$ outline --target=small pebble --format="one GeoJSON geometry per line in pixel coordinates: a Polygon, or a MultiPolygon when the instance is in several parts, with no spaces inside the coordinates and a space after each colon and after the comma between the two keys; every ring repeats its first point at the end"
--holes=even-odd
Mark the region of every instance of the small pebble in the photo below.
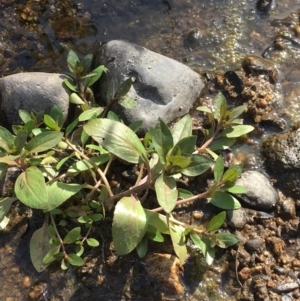
{"type": "Polygon", "coordinates": [[[276,286],[278,287],[276,288],[278,292],[282,293],[284,292],[288,292],[296,289],[299,288],[299,284],[295,282],[290,282],[292,283],[287,283],[276,286]]]}

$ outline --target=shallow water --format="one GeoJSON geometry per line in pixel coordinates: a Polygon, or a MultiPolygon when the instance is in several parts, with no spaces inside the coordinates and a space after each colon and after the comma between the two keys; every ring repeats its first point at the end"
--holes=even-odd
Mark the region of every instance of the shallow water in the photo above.
{"type": "MultiPolygon", "coordinates": [[[[25,70],[30,71],[37,70],[62,72],[66,71],[66,52],[71,48],[82,54],[93,52],[99,44],[114,39],[123,39],[133,42],[184,63],[201,73],[205,71],[221,71],[238,68],[245,54],[261,55],[265,49],[273,43],[278,29],[270,25],[271,20],[285,17],[300,8],[300,4],[296,0],[277,1],[277,7],[267,15],[258,14],[255,8],[256,1],[210,0],[172,0],[168,1],[152,0],[121,0],[99,1],[94,0],[76,1],[0,0],[0,74],[5,75],[25,70]]],[[[24,300],[30,285],[36,280],[51,282],[56,296],[54,300],[69,300],[78,286],[70,271],[66,274],[58,272],[54,275],[49,272],[38,276],[30,265],[28,253],[28,243],[21,240],[21,235],[17,230],[8,236],[0,233],[0,300],[24,300]]],[[[300,101],[298,94],[300,78],[296,78],[295,83],[289,85],[283,92],[280,101],[288,103],[288,109],[281,109],[281,114],[293,114],[295,121],[299,116],[298,108],[300,101]]],[[[288,51],[274,54],[271,58],[276,62],[283,75],[282,80],[292,70],[300,55],[298,47],[291,47],[288,51]]],[[[209,283],[209,278],[206,285],[204,281],[195,291],[194,298],[200,298],[201,292],[209,283]]],[[[198,275],[193,275],[188,283],[193,287],[199,280],[198,275]]],[[[224,292],[219,291],[219,300],[224,300],[230,297],[224,292]]],[[[214,294],[210,300],[217,300],[214,294]]]]}

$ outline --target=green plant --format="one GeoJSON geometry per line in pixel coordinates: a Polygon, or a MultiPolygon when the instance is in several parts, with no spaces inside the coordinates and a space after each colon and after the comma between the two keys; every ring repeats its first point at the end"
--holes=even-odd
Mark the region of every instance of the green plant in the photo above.
{"type": "Polygon", "coordinates": [[[70,265],[78,266],[83,264],[82,257],[86,246],[95,247],[100,244],[92,235],[101,231],[100,222],[105,216],[105,208],[114,209],[112,233],[115,250],[121,256],[135,249],[141,258],[147,254],[148,239],[158,242],[164,241],[164,235],[170,235],[176,255],[183,264],[187,256],[186,239],[189,237],[205,256],[207,263],[211,264],[214,258],[215,245],[224,248],[234,244],[238,241],[234,235],[219,230],[225,219],[224,211],[212,218],[205,229],[192,225],[188,225],[174,218],[172,213],[176,206],[201,199],[206,199],[214,205],[222,209],[235,209],[240,207],[239,203],[230,193],[244,193],[244,189],[234,183],[242,171],[242,165],[233,166],[225,170],[222,156],[218,156],[214,151],[225,148],[233,143],[234,139],[251,131],[253,127],[243,125],[241,120],[236,118],[245,110],[245,106],[229,109],[222,94],[217,95],[214,106],[214,113],[206,107],[197,108],[206,113],[211,123],[205,142],[201,147],[196,147],[196,136],[192,135],[192,121],[189,115],[184,116],[170,129],[161,119],[141,140],[135,133],[141,123],[125,126],[115,115],[110,113],[111,104],[118,101],[132,108],[132,100],[126,96],[131,86],[130,80],[120,85],[119,90],[111,89],[108,98],[112,101],[105,107],[96,107],[86,96],[89,87],[100,77],[102,72],[106,70],[104,66],[100,66],[87,75],[92,57],[87,55],[81,62],[73,51],[68,54],[68,64],[74,78],[65,80],[65,84],[73,91],[70,97],[71,102],[81,106],[82,112],[71,124],[64,128],[62,110],[55,105],[50,114],[19,112],[24,125],[13,127],[13,134],[0,126],[0,176],[3,177],[8,167],[15,166],[21,170],[14,187],[14,196],[0,199],[0,226],[4,228],[8,221],[6,216],[12,203],[18,199],[28,207],[42,210],[45,214],[45,221],[42,227],[33,234],[30,244],[31,259],[36,269],[42,272],[52,261],[59,260],[63,270],[70,265]],[[140,166],[140,175],[136,183],[129,189],[114,195],[106,175],[113,161],[118,159],[140,166]],[[194,196],[190,191],[178,188],[178,180],[182,177],[196,177],[213,168],[214,183],[205,191],[194,196]],[[159,208],[144,208],[140,199],[148,189],[153,189],[156,194],[159,208]],[[67,204],[73,201],[77,203],[75,207],[67,204]],[[66,164],[73,159],[70,166],[66,164]]]}

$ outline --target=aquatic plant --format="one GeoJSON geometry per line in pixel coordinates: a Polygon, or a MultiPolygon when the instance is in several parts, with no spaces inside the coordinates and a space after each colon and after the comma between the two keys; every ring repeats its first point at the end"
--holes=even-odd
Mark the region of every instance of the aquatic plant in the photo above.
{"type": "Polygon", "coordinates": [[[207,117],[210,123],[205,140],[201,146],[196,145],[197,137],[192,134],[192,118],[188,115],[184,116],[170,128],[161,120],[141,139],[135,134],[142,122],[127,126],[114,114],[110,112],[111,105],[117,101],[128,108],[134,107],[134,101],[126,96],[131,86],[131,80],[127,80],[116,90],[113,85],[108,94],[111,101],[106,107],[99,107],[93,100],[92,92],[89,87],[98,80],[106,68],[102,65],[88,73],[92,60],[92,55],[85,56],[81,61],[72,50],[68,56],[68,64],[71,74],[70,78],[65,80],[65,84],[71,91],[70,102],[81,107],[81,113],[70,123],[64,126],[62,110],[58,106],[54,106],[49,115],[42,112],[36,114],[20,110],[19,114],[24,124],[13,127],[13,134],[0,126],[0,177],[4,176],[8,168],[14,166],[21,170],[14,186],[14,197],[0,198],[0,225],[3,229],[7,224],[9,219],[7,214],[13,202],[18,200],[30,208],[41,210],[46,214],[43,226],[34,232],[30,242],[30,253],[33,264],[37,271],[42,271],[53,261],[60,260],[62,269],[67,269],[70,265],[81,266],[84,262],[82,258],[87,247],[97,247],[101,243],[92,236],[102,231],[101,222],[106,218],[107,210],[114,210],[112,226],[112,234],[115,251],[119,255],[127,254],[135,249],[140,257],[147,255],[148,239],[163,243],[165,235],[170,235],[175,253],[183,264],[187,257],[186,240],[190,239],[203,253],[208,264],[212,263],[215,256],[215,246],[226,248],[238,242],[237,237],[227,232],[219,231],[227,216],[224,210],[212,218],[204,228],[184,223],[174,217],[172,213],[177,206],[202,199],[222,209],[235,209],[240,207],[240,203],[231,193],[240,194],[245,192],[244,188],[234,184],[242,171],[242,165],[234,165],[226,170],[223,157],[215,153],[216,150],[227,148],[234,143],[235,139],[250,132],[253,128],[237,117],[246,109],[244,105],[236,108],[228,107],[222,94],[217,94],[212,108],[198,107],[207,117]],[[128,189],[114,194],[107,178],[107,174],[114,160],[120,160],[139,167],[139,175],[134,185],[128,189]],[[206,191],[193,195],[190,191],[178,187],[178,182],[182,177],[195,178],[208,170],[212,170],[214,182],[206,191]],[[142,201],[146,196],[149,189],[155,190],[158,208],[146,208],[142,201]]]}

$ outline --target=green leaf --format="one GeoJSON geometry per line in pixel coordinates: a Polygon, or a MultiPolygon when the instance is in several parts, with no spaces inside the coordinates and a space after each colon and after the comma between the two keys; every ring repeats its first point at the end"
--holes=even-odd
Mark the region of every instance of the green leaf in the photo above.
{"type": "Polygon", "coordinates": [[[68,259],[64,258],[61,260],[61,269],[63,270],[67,270],[69,268],[70,264],[67,260],[68,259]]]}
{"type": "Polygon", "coordinates": [[[161,174],[155,182],[155,189],[157,197],[158,202],[163,209],[168,213],[169,213],[175,208],[177,199],[178,199],[178,192],[176,184],[176,180],[172,177],[166,176],[165,174],[161,174]]]}
{"type": "MultiPolygon", "coordinates": [[[[94,168],[92,164],[85,160],[80,160],[82,161],[78,161],[71,165],[72,166],[68,169],[68,173],[76,173],[92,169],[94,168]]],[[[105,163],[109,160],[110,157],[109,154],[102,154],[102,155],[91,157],[90,160],[98,166],[105,163]]]]}
{"type": "Polygon", "coordinates": [[[174,144],[178,143],[181,140],[192,135],[192,120],[190,116],[191,115],[186,115],[182,118],[177,122],[176,122],[171,130],[172,135],[174,144]]]}
{"type": "Polygon", "coordinates": [[[96,247],[99,246],[99,241],[93,238],[89,238],[86,240],[88,245],[92,247],[96,247]]]}
{"type": "Polygon", "coordinates": [[[147,217],[148,225],[153,227],[157,229],[160,233],[167,234],[169,233],[169,229],[167,221],[166,216],[149,210],[145,208],[145,212],[147,217]]]}
{"type": "Polygon", "coordinates": [[[178,188],[178,198],[183,199],[185,199],[193,196],[193,195],[190,191],[180,188],[178,188]]]}
{"type": "Polygon", "coordinates": [[[217,233],[216,236],[218,246],[222,248],[226,248],[235,244],[239,242],[239,239],[235,235],[228,233],[220,232],[222,233],[217,233]]]}
{"type": "MultiPolygon", "coordinates": [[[[60,245],[58,245],[53,247],[52,247],[44,257],[42,260],[42,264],[47,267],[49,264],[56,260],[57,259],[53,256],[56,255],[58,252],[59,254],[60,249],[60,245]]],[[[49,243],[48,241],[48,245],[51,246],[49,243]]]]}
{"type": "Polygon", "coordinates": [[[60,129],[61,127],[62,129],[62,127],[64,123],[64,119],[63,112],[61,108],[61,107],[56,104],[55,103],[51,110],[50,115],[56,123],[60,129]]]}
{"type": "Polygon", "coordinates": [[[241,206],[238,200],[236,199],[231,195],[225,192],[219,191],[215,191],[211,199],[210,200],[211,203],[217,207],[227,210],[232,210],[240,208],[241,206]]]}
{"type": "Polygon", "coordinates": [[[103,72],[107,70],[104,65],[102,65],[92,70],[86,77],[85,75],[84,81],[84,85],[85,87],[89,87],[95,83],[101,76],[103,72]]]}
{"type": "Polygon", "coordinates": [[[146,256],[148,249],[148,240],[147,236],[144,236],[140,243],[137,245],[136,250],[138,254],[139,257],[142,258],[146,256]]]}
{"type": "Polygon", "coordinates": [[[226,213],[227,212],[223,211],[211,219],[207,225],[206,230],[209,231],[214,231],[219,229],[223,224],[226,218],[226,213]]]}
{"type": "Polygon", "coordinates": [[[14,189],[17,197],[20,201],[29,207],[37,209],[46,209],[47,207],[48,196],[45,182],[44,177],[41,171],[35,166],[30,166],[32,167],[27,168],[24,172],[19,175],[15,183],[14,189]]]}
{"type": "Polygon", "coordinates": [[[181,170],[181,173],[187,176],[197,176],[203,173],[213,166],[214,162],[214,161],[206,156],[202,155],[192,155],[190,164],[188,167],[181,170]]]}
{"type": "Polygon", "coordinates": [[[20,154],[22,151],[25,145],[27,138],[27,131],[20,131],[17,135],[14,142],[16,149],[15,154],[20,154]]]}
{"type": "Polygon", "coordinates": [[[169,151],[173,146],[173,138],[171,132],[165,123],[160,119],[152,131],[151,133],[152,135],[152,143],[155,150],[159,156],[161,162],[165,164],[166,157],[169,151]]]}
{"type": "Polygon", "coordinates": [[[2,149],[8,153],[12,152],[11,151],[11,150],[14,151],[14,138],[12,134],[5,128],[0,126],[0,150],[2,149]]]}
{"type": "Polygon", "coordinates": [[[49,115],[45,114],[47,115],[44,115],[44,122],[46,126],[50,128],[50,129],[54,131],[58,131],[58,132],[60,131],[60,127],[56,124],[55,120],[49,115]]]}
{"type": "Polygon", "coordinates": [[[116,99],[117,97],[117,99],[125,96],[129,91],[132,85],[132,81],[131,78],[129,78],[123,82],[120,86],[117,92],[116,99]]]}
{"type": "Polygon", "coordinates": [[[146,214],[140,202],[135,199],[133,195],[130,197],[123,197],[117,204],[115,208],[114,216],[113,220],[112,231],[113,240],[115,249],[118,255],[124,255],[132,251],[140,242],[144,236],[146,232],[147,228],[147,219],[146,214]]]}
{"type": "Polygon", "coordinates": [[[92,220],[95,222],[99,221],[103,219],[103,215],[101,214],[93,214],[92,216],[92,220]]]}
{"type": "Polygon", "coordinates": [[[123,107],[127,109],[134,109],[136,106],[136,102],[133,98],[124,96],[122,97],[118,100],[118,103],[123,107]]]}
{"type": "Polygon", "coordinates": [[[234,138],[230,138],[219,136],[217,136],[212,142],[209,146],[209,149],[213,151],[219,150],[223,150],[227,149],[233,145],[235,143],[236,139],[234,138]]]}
{"type": "Polygon", "coordinates": [[[81,64],[83,68],[83,74],[87,74],[87,73],[91,66],[92,62],[93,56],[92,54],[89,54],[85,56],[84,57],[81,61],[81,64]]]}
{"type": "Polygon", "coordinates": [[[107,119],[95,119],[89,121],[84,127],[84,131],[89,135],[96,141],[109,151],[118,157],[128,162],[133,163],[138,163],[147,162],[147,154],[145,149],[143,145],[135,133],[129,128],[125,125],[119,122],[107,119]]]}
{"type": "Polygon", "coordinates": [[[80,121],[84,121],[92,119],[97,117],[103,112],[103,108],[101,107],[96,107],[87,110],[80,114],[78,120],[80,121]]]}
{"type": "Polygon", "coordinates": [[[191,159],[183,156],[169,156],[167,157],[168,165],[173,168],[173,167],[177,167],[177,169],[180,169],[188,167],[191,162],[191,159]]]}
{"type": "Polygon", "coordinates": [[[220,135],[225,136],[228,138],[236,138],[244,135],[254,130],[254,127],[250,125],[233,125],[235,126],[230,126],[230,127],[225,129],[220,135]]]}
{"type": "Polygon", "coordinates": [[[52,248],[52,247],[49,243],[50,236],[48,231],[48,227],[47,223],[44,223],[43,227],[35,231],[32,236],[30,240],[30,255],[32,263],[35,268],[38,272],[42,272],[50,263],[45,264],[43,260],[44,258],[52,248]]]}
{"type": "Polygon", "coordinates": [[[67,138],[73,130],[74,130],[77,125],[79,121],[77,118],[69,124],[66,129],[65,134],[67,138]]]}
{"type": "Polygon", "coordinates": [[[235,186],[228,187],[226,190],[231,193],[236,194],[243,194],[247,192],[247,191],[243,186],[237,185],[233,185],[235,186]]]}
{"type": "Polygon", "coordinates": [[[45,186],[47,187],[47,192],[48,198],[46,202],[42,204],[41,202],[41,205],[39,209],[43,209],[47,211],[50,211],[57,207],[63,203],[82,189],[84,185],[76,184],[77,183],[69,184],[55,181],[49,185],[45,186]]]}
{"type": "Polygon", "coordinates": [[[174,153],[178,147],[180,150],[180,155],[188,154],[191,155],[194,151],[195,150],[197,137],[195,136],[189,136],[184,138],[183,138],[176,144],[172,150],[171,155],[175,155],[173,152],[174,149],[174,153]]]}
{"type": "Polygon", "coordinates": [[[143,121],[139,120],[134,122],[133,122],[128,126],[132,131],[136,133],[141,127],[143,123],[143,121]]]}
{"type": "Polygon", "coordinates": [[[224,96],[220,91],[216,96],[214,100],[214,105],[215,109],[214,114],[214,118],[219,121],[223,119],[224,119],[226,112],[227,107],[226,100],[224,96]]]}
{"type": "Polygon", "coordinates": [[[62,139],[64,133],[58,132],[48,131],[50,132],[43,132],[34,137],[26,144],[25,149],[29,152],[35,153],[43,152],[52,148],[58,144],[62,139]]]}
{"type": "Polygon", "coordinates": [[[224,160],[222,156],[219,156],[216,161],[215,165],[214,166],[214,178],[217,183],[220,181],[223,175],[224,171],[224,160]]]}
{"type": "Polygon", "coordinates": [[[121,121],[117,114],[112,111],[109,111],[107,115],[107,119],[112,120],[119,122],[121,122],[121,121]]]}
{"type": "Polygon", "coordinates": [[[75,249],[76,253],[76,255],[80,257],[84,252],[84,247],[81,245],[77,245],[75,249]]]}
{"type": "Polygon", "coordinates": [[[73,50],[69,50],[67,57],[67,61],[69,68],[69,70],[73,73],[74,73],[74,69],[78,63],[80,63],[79,59],[77,55],[73,50]]]}
{"type": "Polygon", "coordinates": [[[200,106],[196,108],[196,110],[212,114],[212,112],[210,108],[206,106],[200,106]]]}
{"type": "Polygon", "coordinates": [[[78,88],[77,87],[77,86],[72,79],[67,78],[63,80],[63,82],[67,87],[68,88],[72,91],[75,92],[79,92],[78,88]]]}
{"type": "Polygon", "coordinates": [[[76,93],[71,93],[70,97],[69,98],[70,103],[78,105],[84,105],[85,103],[80,96],[76,93]]]}
{"type": "Polygon", "coordinates": [[[147,236],[154,241],[159,242],[163,242],[164,240],[164,239],[161,233],[154,227],[148,224],[147,232],[147,236]]]}
{"type": "Polygon", "coordinates": [[[230,182],[235,182],[239,176],[239,175],[238,171],[230,168],[230,169],[227,170],[224,174],[222,180],[223,183],[230,182]]]}
{"type": "Polygon", "coordinates": [[[187,249],[185,243],[185,236],[183,235],[184,231],[184,228],[180,226],[173,224],[170,221],[169,225],[169,229],[172,242],[174,250],[180,261],[181,265],[183,265],[184,264],[187,257],[187,249]]]}
{"type": "Polygon", "coordinates": [[[239,116],[245,111],[246,111],[247,107],[244,105],[240,105],[242,106],[235,107],[231,112],[229,122],[233,121],[233,120],[239,116]]]}
{"type": "Polygon", "coordinates": [[[212,245],[211,244],[209,239],[204,237],[200,237],[196,234],[195,233],[191,233],[190,236],[195,246],[199,248],[204,256],[207,264],[210,265],[212,264],[215,257],[215,248],[210,246],[212,245]]]}
{"type": "Polygon", "coordinates": [[[84,263],[83,259],[77,255],[72,253],[70,254],[68,254],[66,258],[65,258],[67,262],[74,266],[82,266],[84,263]]]}
{"type": "Polygon", "coordinates": [[[10,209],[13,202],[17,200],[17,198],[13,197],[7,197],[5,198],[0,198],[0,223],[3,220],[10,209]]]}
{"type": "Polygon", "coordinates": [[[63,241],[64,244],[69,244],[73,243],[81,237],[81,229],[80,227],[76,227],[74,228],[70,231],[67,234],[64,238],[63,241]]]}
{"type": "Polygon", "coordinates": [[[30,113],[27,112],[27,111],[20,109],[18,110],[20,111],[18,111],[20,119],[22,120],[25,125],[28,121],[32,120],[30,113]]]}
{"type": "Polygon", "coordinates": [[[29,136],[34,128],[35,125],[33,120],[29,120],[23,127],[23,130],[27,131],[27,135],[29,136]]]}

